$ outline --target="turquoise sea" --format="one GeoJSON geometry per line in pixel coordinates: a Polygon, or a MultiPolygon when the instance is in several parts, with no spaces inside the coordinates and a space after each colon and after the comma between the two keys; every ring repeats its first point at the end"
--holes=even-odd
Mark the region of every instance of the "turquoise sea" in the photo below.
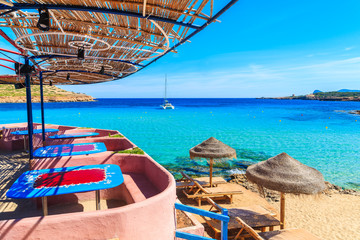
{"type": "MultiPolygon", "coordinates": [[[[87,103],[45,103],[45,115],[47,123],[118,130],[160,163],[174,173],[179,169],[183,169],[191,174],[206,175],[208,169],[206,161],[189,160],[189,149],[212,136],[236,149],[238,158],[232,161],[220,162],[215,165],[215,174],[228,176],[232,173],[243,171],[247,165],[255,163],[284,152],[305,164],[315,168],[322,172],[326,180],[347,188],[360,189],[360,116],[346,113],[350,110],[360,109],[360,102],[332,102],[293,100],[241,99],[170,99],[171,103],[175,106],[175,110],[163,110],[158,106],[162,103],[162,99],[99,99],[95,102],[87,103]]],[[[0,104],[0,124],[26,121],[26,104],[0,104]]],[[[40,104],[33,104],[34,114],[34,122],[40,122],[40,104]]]]}

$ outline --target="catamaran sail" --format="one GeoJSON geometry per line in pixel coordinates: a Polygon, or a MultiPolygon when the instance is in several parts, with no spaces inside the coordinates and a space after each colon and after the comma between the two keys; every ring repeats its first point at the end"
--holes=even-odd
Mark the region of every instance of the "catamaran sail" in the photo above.
{"type": "Polygon", "coordinates": [[[159,105],[164,109],[174,109],[174,107],[167,99],[167,77],[165,74],[165,94],[164,101],[163,105],[159,105]]]}

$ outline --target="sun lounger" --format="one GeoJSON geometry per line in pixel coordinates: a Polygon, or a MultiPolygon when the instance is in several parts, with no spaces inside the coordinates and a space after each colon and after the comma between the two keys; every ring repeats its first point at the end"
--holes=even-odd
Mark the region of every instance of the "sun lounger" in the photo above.
{"type": "Polygon", "coordinates": [[[245,221],[238,217],[237,216],[236,221],[241,224],[242,228],[239,232],[237,236],[236,235],[235,239],[245,240],[243,239],[250,237],[253,239],[258,240],[285,240],[283,239],[290,240],[319,240],[321,239],[313,235],[307,231],[303,229],[294,229],[278,230],[274,231],[257,233],[254,229],[249,226],[245,221]]]}
{"type": "MultiPolygon", "coordinates": [[[[236,221],[235,217],[240,217],[244,219],[251,227],[258,229],[264,232],[268,226],[271,231],[274,226],[280,225],[280,221],[273,217],[277,215],[259,205],[253,205],[253,206],[238,208],[228,208],[228,214],[230,218],[228,225],[229,236],[232,234],[233,237],[237,232],[241,230],[242,226],[236,221]]],[[[202,217],[206,222],[213,230],[215,234],[215,238],[218,239],[221,233],[221,221],[214,219],[202,216],[202,217]]],[[[223,208],[217,204],[210,198],[205,198],[211,205],[209,211],[216,212],[220,212],[223,208]]]]}
{"type": "Polygon", "coordinates": [[[190,180],[193,184],[193,186],[189,188],[183,190],[183,192],[186,196],[188,198],[197,200],[198,204],[198,206],[201,206],[201,202],[202,200],[206,200],[207,197],[219,199],[229,199],[231,204],[233,201],[233,195],[242,194],[242,191],[224,191],[222,187],[217,187],[205,188],[198,183],[198,182],[193,179],[189,177],[190,180]]]}
{"type": "MultiPolygon", "coordinates": [[[[191,187],[194,185],[187,174],[181,171],[180,171],[182,178],[176,181],[176,187],[178,188],[182,188],[191,187]]],[[[194,178],[194,180],[204,187],[206,187],[210,186],[210,184],[209,177],[201,177],[197,178],[194,178]]],[[[214,177],[212,178],[213,186],[217,186],[219,184],[224,184],[228,182],[223,178],[221,177],[214,177]]]]}

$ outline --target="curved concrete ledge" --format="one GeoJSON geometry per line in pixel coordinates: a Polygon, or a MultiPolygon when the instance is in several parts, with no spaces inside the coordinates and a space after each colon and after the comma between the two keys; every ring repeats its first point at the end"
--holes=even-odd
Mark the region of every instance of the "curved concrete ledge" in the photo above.
{"type": "MultiPolygon", "coordinates": [[[[176,187],[174,178],[169,172],[148,155],[122,154],[112,152],[135,147],[133,143],[126,138],[111,138],[107,135],[119,134],[119,131],[95,129],[79,129],[72,127],[53,125],[46,126],[60,130],[59,134],[67,132],[95,131],[100,133],[100,137],[73,139],[71,143],[90,142],[104,142],[109,151],[102,153],[65,157],[32,159],[30,165],[30,169],[40,169],[99,164],[115,164],[120,166],[124,176],[124,183],[117,187],[100,191],[101,199],[118,201],[124,203],[123,206],[116,207],[98,211],[82,212],[75,212],[37,217],[14,219],[0,221],[0,239],[8,239],[12,240],[25,239],[105,239],[119,238],[123,240],[174,239],[175,225],[175,212],[174,205],[176,198],[176,187]]],[[[51,215],[51,206],[70,203],[77,204],[82,201],[94,200],[95,196],[94,192],[79,193],[47,197],[51,215]]],[[[34,135],[35,148],[42,145],[41,135],[34,135]]],[[[57,142],[47,139],[46,144],[67,144],[63,141],[57,142]]],[[[16,143],[17,139],[7,133],[10,142],[16,143]]],[[[21,127],[26,130],[26,126],[13,124],[12,127],[21,127]]],[[[0,141],[0,147],[7,146],[0,141]]],[[[34,127],[39,128],[39,124],[34,124],[34,127]]]]}
{"type": "MultiPolygon", "coordinates": [[[[13,124],[6,124],[0,125],[0,129],[2,132],[2,136],[0,139],[0,150],[8,151],[12,151],[23,150],[24,148],[24,137],[22,136],[14,135],[10,132],[27,130],[27,123],[15,123],[13,124]]],[[[33,126],[35,130],[41,124],[38,124],[34,123],[33,126]]]]}
{"type": "MultiPolygon", "coordinates": [[[[59,132],[55,133],[53,132],[49,133],[45,133],[46,138],[45,145],[50,145],[67,144],[85,142],[94,142],[88,139],[103,137],[109,137],[109,133],[110,135],[121,134],[115,130],[110,130],[90,128],[80,128],[72,126],[64,126],[60,125],[46,124],[46,128],[50,128],[59,129],[59,132]],[[85,138],[65,139],[50,139],[47,137],[57,134],[64,134],[77,133],[80,132],[96,132],[100,134],[97,136],[85,138]]],[[[12,135],[11,132],[16,131],[27,130],[27,123],[16,123],[14,124],[6,124],[0,125],[0,130],[2,130],[2,136],[0,139],[0,150],[10,151],[23,150],[24,148],[24,136],[12,135]]],[[[127,139],[127,144],[126,140],[122,140],[122,144],[120,144],[119,149],[107,140],[109,146],[108,150],[111,151],[122,150],[134,147],[135,145],[130,141],[126,137],[121,139],[127,139]]],[[[43,146],[42,135],[40,134],[34,134],[33,137],[33,143],[34,149],[36,149],[43,146]]],[[[38,122],[33,124],[34,129],[40,129],[43,127],[38,122]]],[[[108,138],[111,139],[119,139],[121,138],[108,138]]]]}
{"type": "Polygon", "coordinates": [[[175,183],[170,185],[166,190],[154,197],[145,201],[117,208],[83,213],[74,213],[27,218],[14,220],[0,221],[0,239],[18,240],[19,239],[55,239],[108,239],[117,238],[125,240],[173,239],[175,227],[174,219],[175,183]]]}
{"type": "MultiPolygon", "coordinates": [[[[101,199],[115,199],[125,201],[127,205],[100,211],[68,213],[41,217],[34,217],[14,220],[0,221],[0,239],[50,239],[101,239],[117,238],[126,240],[143,239],[173,239],[175,228],[174,204],[176,197],[175,180],[169,172],[147,155],[116,154],[108,152],[86,156],[76,156],[69,158],[64,157],[57,159],[53,158],[45,159],[33,159],[31,168],[38,169],[97,164],[116,164],[120,166],[124,175],[125,182],[118,187],[101,191],[101,199]]],[[[52,204],[63,204],[71,202],[85,201],[94,198],[94,192],[85,192],[87,193],[70,194],[48,197],[50,211],[52,204]]]]}
{"type": "MultiPolygon", "coordinates": [[[[24,148],[24,136],[22,136],[12,135],[11,132],[18,131],[27,130],[27,123],[16,123],[12,124],[8,124],[0,125],[0,130],[2,130],[2,137],[0,140],[0,150],[10,151],[23,150],[24,148]]],[[[37,134],[33,135],[33,143],[34,149],[38,148],[43,146],[42,138],[41,134],[37,134]]],[[[53,128],[58,129],[63,132],[71,129],[75,129],[76,127],[56,125],[47,124],[45,128],[53,128]]],[[[38,123],[33,123],[33,128],[36,129],[41,129],[42,125],[38,123]]],[[[46,138],[47,137],[55,134],[57,133],[45,133],[46,138]]]]}

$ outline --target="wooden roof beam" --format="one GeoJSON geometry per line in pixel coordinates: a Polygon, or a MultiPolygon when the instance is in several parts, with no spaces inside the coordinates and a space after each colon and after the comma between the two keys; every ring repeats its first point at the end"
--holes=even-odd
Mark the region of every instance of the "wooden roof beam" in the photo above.
{"type": "MultiPolygon", "coordinates": [[[[182,15],[187,15],[187,16],[199,18],[204,20],[208,20],[209,18],[199,15],[193,14],[189,12],[186,12],[175,9],[170,8],[157,5],[145,2],[130,2],[122,1],[121,3],[130,5],[134,5],[140,7],[142,6],[144,8],[145,5],[145,8],[154,8],[162,10],[171,12],[172,13],[176,13],[182,15]]],[[[119,3],[119,1],[113,0],[109,0],[106,2],[115,3],[119,3]]],[[[189,11],[195,11],[193,12],[197,11],[193,9],[189,11]]],[[[147,0],[143,0],[145,1],[147,0]]],[[[188,8],[187,10],[189,10],[188,8]]],[[[144,10],[143,11],[144,13],[144,10]]]]}
{"type": "MultiPolygon", "coordinates": [[[[91,36],[94,37],[102,38],[106,38],[114,40],[118,40],[128,42],[134,44],[141,45],[158,49],[166,50],[166,48],[155,45],[152,45],[155,43],[150,44],[141,42],[141,41],[132,40],[124,38],[114,37],[105,35],[101,35],[92,33],[91,36]]],[[[24,29],[38,30],[38,28],[37,27],[25,26],[14,25],[10,25],[4,26],[6,25],[1,25],[1,27],[21,28],[24,29]]],[[[82,34],[82,32],[76,31],[68,32],[70,31],[65,31],[65,33],[74,34],[82,34]]],[[[62,32],[56,29],[51,29],[51,32],[62,32]]]]}
{"type": "Polygon", "coordinates": [[[142,14],[114,9],[103,8],[95,7],[84,6],[70,5],[48,4],[42,4],[14,3],[14,7],[0,6],[0,10],[5,9],[15,10],[26,9],[33,9],[46,8],[50,10],[60,10],[77,11],[94,12],[112,14],[125,16],[139,18],[145,18],[151,20],[168,23],[172,24],[186,27],[194,29],[198,29],[200,26],[195,25],[177,21],[172,19],[155,16],[143,16],[142,14]]]}
{"type": "Polygon", "coordinates": [[[141,29],[127,27],[115,25],[100,23],[96,23],[88,21],[82,21],[78,20],[61,18],[60,21],[66,22],[70,22],[88,25],[104,27],[110,28],[114,28],[128,31],[132,31],[141,32],[147,34],[153,35],[159,37],[164,37],[163,35],[144,30],[139,30],[141,29]]]}

